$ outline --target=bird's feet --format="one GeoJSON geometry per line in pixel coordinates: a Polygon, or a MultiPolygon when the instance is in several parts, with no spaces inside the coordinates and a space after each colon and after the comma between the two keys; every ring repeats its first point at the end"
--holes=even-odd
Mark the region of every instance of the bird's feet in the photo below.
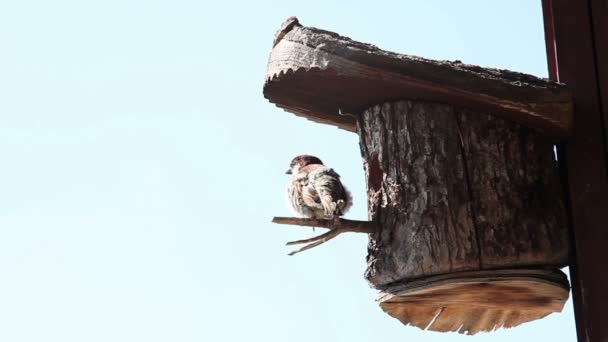
{"type": "Polygon", "coordinates": [[[334,230],[340,227],[340,220],[339,216],[334,216],[333,218],[333,222],[331,224],[331,230],[334,230]]]}

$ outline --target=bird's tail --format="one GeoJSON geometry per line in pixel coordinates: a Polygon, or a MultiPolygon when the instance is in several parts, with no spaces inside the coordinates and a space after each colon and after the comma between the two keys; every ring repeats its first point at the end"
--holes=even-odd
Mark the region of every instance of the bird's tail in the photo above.
{"type": "Polygon", "coordinates": [[[351,193],[347,189],[343,187],[344,193],[344,199],[339,199],[336,203],[334,214],[337,216],[341,216],[345,214],[350,208],[352,205],[352,197],[351,193]]]}
{"type": "Polygon", "coordinates": [[[343,209],[342,209],[345,205],[346,202],[344,200],[340,199],[335,203],[334,216],[343,216],[344,214],[343,209]]]}

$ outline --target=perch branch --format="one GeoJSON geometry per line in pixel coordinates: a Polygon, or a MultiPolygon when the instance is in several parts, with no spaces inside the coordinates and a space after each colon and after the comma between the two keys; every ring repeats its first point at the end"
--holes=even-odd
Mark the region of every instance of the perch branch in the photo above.
{"type": "Polygon", "coordinates": [[[324,243],[332,239],[338,235],[345,232],[371,233],[376,232],[377,228],[374,223],[367,221],[359,221],[336,218],[335,220],[312,219],[285,217],[274,217],[272,221],[274,223],[326,228],[331,230],[327,232],[312,238],[288,242],[287,245],[308,244],[303,247],[288,254],[293,255],[312,248],[324,243]]]}

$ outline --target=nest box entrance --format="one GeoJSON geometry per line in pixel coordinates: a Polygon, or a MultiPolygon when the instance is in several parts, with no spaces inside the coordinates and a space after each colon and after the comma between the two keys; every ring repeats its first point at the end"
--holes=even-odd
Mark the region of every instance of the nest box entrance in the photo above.
{"type": "Polygon", "coordinates": [[[370,285],[381,291],[378,300],[381,309],[406,324],[437,331],[456,331],[469,334],[514,326],[560,311],[568,297],[569,284],[560,269],[568,264],[568,238],[553,143],[567,135],[572,121],[571,93],[562,85],[524,74],[392,53],[326,31],[301,26],[296,18],[289,18],[277,33],[267,67],[264,94],[267,99],[290,112],[321,123],[330,124],[358,133],[367,181],[369,227],[360,231],[369,233],[369,252],[365,276],[370,285]]]}

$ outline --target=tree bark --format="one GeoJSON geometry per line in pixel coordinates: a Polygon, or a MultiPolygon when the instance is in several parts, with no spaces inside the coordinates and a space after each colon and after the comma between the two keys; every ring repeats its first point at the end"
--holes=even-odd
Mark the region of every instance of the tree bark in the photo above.
{"type": "Polygon", "coordinates": [[[381,231],[370,235],[368,262],[366,278],[373,287],[382,289],[415,279],[454,272],[527,267],[558,268],[567,264],[568,248],[565,220],[552,144],[536,132],[515,123],[486,114],[442,104],[417,101],[398,101],[372,107],[364,111],[357,124],[368,185],[369,219],[377,223],[381,231]]]}

